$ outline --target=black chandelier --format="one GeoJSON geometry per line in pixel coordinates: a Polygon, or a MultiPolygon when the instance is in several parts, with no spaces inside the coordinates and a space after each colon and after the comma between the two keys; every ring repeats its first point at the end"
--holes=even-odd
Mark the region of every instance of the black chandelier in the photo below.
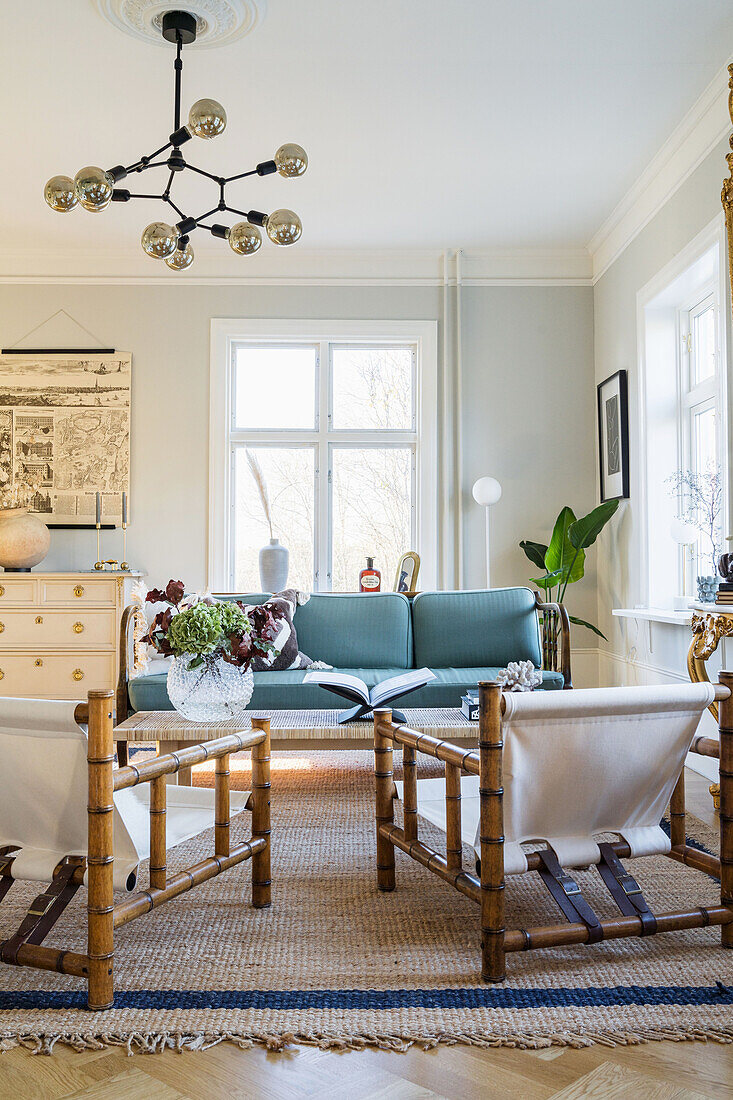
{"type": "Polygon", "coordinates": [[[215,237],[226,239],[234,252],[240,255],[251,255],[260,248],[262,241],[260,227],[264,227],[269,239],[277,245],[291,245],[301,237],[302,221],[291,209],[279,209],[268,215],[256,210],[244,211],[228,205],[225,192],[227,185],[253,175],[264,176],[277,172],[287,178],[300,177],[306,170],[309,158],[298,144],[282,144],[272,160],[261,162],[253,170],[226,177],[215,175],[186,162],[180,147],[194,136],[208,140],[222,133],[226,126],[226,113],[221,104],[211,99],[200,99],[190,109],[187,125],[181,125],[181,106],[182,48],[196,39],[196,18],[186,11],[170,11],[162,17],[162,37],[176,45],[174,107],[174,130],[163,146],[126,167],[119,165],[107,170],[92,166],[81,169],[74,178],[62,175],[52,177],[44,187],[44,199],[53,210],[64,213],[79,205],[88,211],[99,212],[113,202],[127,202],[133,199],[154,199],[168,204],[181,219],[173,225],[160,221],[150,223],[142,233],[141,242],[144,252],[150,257],[163,260],[172,270],[185,270],[195,258],[189,237],[195,229],[205,229],[215,237]],[[196,217],[186,216],[170,195],[177,173],[189,171],[212,180],[219,189],[218,202],[213,208],[196,217]],[[164,166],[170,172],[165,189],[159,194],[137,193],[115,186],[128,175],[164,166]],[[232,226],[208,222],[217,212],[226,212],[244,218],[232,226]]]}

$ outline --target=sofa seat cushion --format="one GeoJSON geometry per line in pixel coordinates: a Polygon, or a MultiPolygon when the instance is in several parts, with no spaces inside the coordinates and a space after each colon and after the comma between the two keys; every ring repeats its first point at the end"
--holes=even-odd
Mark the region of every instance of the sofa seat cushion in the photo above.
{"type": "MultiPolygon", "coordinates": [[[[315,684],[303,684],[304,671],[254,672],[255,689],[248,709],[260,711],[294,709],[342,709],[349,705],[347,701],[315,684]]],[[[436,678],[424,687],[397,700],[394,705],[402,707],[460,707],[461,696],[470,688],[475,688],[479,680],[492,680],[500,669],[493,667],[433,669],[436,678]]],[[[130,702],[135,711],[173,709],[167,694],[166,685],[167,673],[157,673],[132,679],[129,685],[130,702]]],[[[388,677],[398,675],[405,670],[399,667],[386,668],[340,668],[339,671],[360,677],[370,688],[388,677]]],[[[546,672],[543,676],[543,688],[562,688],[563,682],[560,673],[546,672]]]]}
{"type": "MultiPolygon", "coordinates": [[[[500,671],[500,667],[462,667],[432,668],[436,678],[422,688],[394,701],[394,706],[404,709],[405,707],[436,708],[455,707],[460,708],[462,695],[469,689],[476,689],[478,683],[483,680],[493,680],[500,671]]],[[[543,672],[542,689],[563,689],[563,676],[556,672],[543,672]]]]}
{"type": "MultiPolygon", "coordinates": [[[[254,672],[254,692],[247,709],[255,710],[326,709],[342,709],[350,704],[343,699],[315,684],[302,684],[307,672],[300,670],[254,672]]],[[[152,710],[173,709],[167,694],[166,685],[167,673],[158,673],[137,677],[129,682],[129,694],[132,707],[136,710],[152,710]]],[[[386,668],[344,668],[338,670],[356,676],[365,682],[369,688],[384,679],[404,673],[404,667],[386,668]]]]}

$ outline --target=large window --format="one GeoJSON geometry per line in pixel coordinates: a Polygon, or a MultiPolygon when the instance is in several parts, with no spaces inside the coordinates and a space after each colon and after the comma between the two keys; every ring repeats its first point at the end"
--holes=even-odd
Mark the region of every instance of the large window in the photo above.
{"type": "Polygon", "coordinates": [[[368,555],[383,574],[383,588],[391,588],[399,556],[407,549],[418,549],[429,574],[435,567],[435,413],[434,324],[277,322],[212,322],[212,479],[211,586],[247,592],[260,589],[258,554],[271,536],[259,486],[266,486],[273,535],[290,551],[289,585],[308,590],[355,591],[368,555]],[[220,507],[222,495],[229,507],[220,507]]]}
{"type": "Polygon", "coordinates": [[[721,548],[720,534],[726,534],[727,475],[725,327],[721,322],[721,305],[727,293],[722,258],[725,254],[724,238],[717,219],[639,293],[640,349],[640,457],[637,486],[646,514],[642,597],[650,607],[671,608],[678,597],[683,605],[695,593],[695,576],[712,572],[712,545],[709,537],[702,535],[689,545],[674,541],[689,534],[676,521],[677,517],[688,518],[694,504],[690,486],[699,476],[709,488],[711,475],[719,474],[722,503],[717,550],[721,548]],[[682,475],[678,489],[676,475],[682,475]]]}
{"type": "MultiPolygon", "coordinates": [[[[712,475],[723,468],[720,407],[720,386],[718,324],[719,310],[715,288],[712,284],[694,293],[694,305],[680,309],[678,317],[680,350],[679,449],[682,467],[697,475],[712,475]]],[[[710,540],[700,535],[691,554],[686,554],[679,567],[688,573],[687,582],[691,589],[692,573],[709,573],[711,551],[710,540]]],[[[679,499],[680,511],[689,504],[685,499],[679,499]]]]}

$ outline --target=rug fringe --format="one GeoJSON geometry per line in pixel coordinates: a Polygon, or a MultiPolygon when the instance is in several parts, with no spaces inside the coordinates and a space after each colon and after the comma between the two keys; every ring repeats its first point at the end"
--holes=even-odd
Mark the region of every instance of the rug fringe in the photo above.
{"type": "Polygon", "coordinates": [[[315,1046],[322,1050],[343,1051],[362,1051],[370,1047],[404,1054],[413,1046],[428,1051],[442,1045],[469,1045],[488,1049],[502,1047],[530,1050],[559,1046],[579,1049],[593,1045],[614,1046],[633,1046],[652,1041],[709,1041],[728,1044],[733,1042],[733,1028],[697,1028],[674,1030],[662,1028],[637,1029],[629,1032],[607,1031],[599,1032],[535,1034],[513,1033],[490,1035],[465,1032],[432,1035],[386,1035],[372,1034],[340,1035],[298,1032],[269,1033],[137,1032],[121,1035],[113,1033],[96,1035],[69,1034],[61,1035],[20,1034],[0,1037],[0,1055],[21,1046],[34,1055],[54,1055],[57,1045],[69,1047],[76,1051],[99,1050],[111,1047],[123,1047],[128,1055],[161,1053],[165,1050],[184,1051],[203,1051],[224,1042],[231,1043],[244,1050],[259,1044],[272,1052],[281,1052],[296,1046],[315,1046]]]}

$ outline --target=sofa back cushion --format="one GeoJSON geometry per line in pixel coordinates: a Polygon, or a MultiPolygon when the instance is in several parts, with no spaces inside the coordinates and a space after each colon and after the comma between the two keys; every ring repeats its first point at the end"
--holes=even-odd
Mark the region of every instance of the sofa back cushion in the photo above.
{"type": "Polygon", "coordinates": [[[415,667],[461,667],[484,666],[505,667],[510,661],[529,660],[537,667],[541,667],[541,646],[534,594],[529,588],[514,588],[468,591],[425,592],[415,596],[412,605],[415,667]]]}
{"type": "Polygon", "coordinates": [[[338,667],[393,668],[409,668],[412,663],[412,639],[409,601],[398,593],[337,594],[318,593],[296,610],[295,623],[300,648],[315,660],[321,660],[338,667]]]}
{"type": "MultiPolygon", "coordinates": [[[[308,602],[296,608],[294,622],[299,649],[316,661],[323,661],[336,667],[385,668],[412,668],[412,634],[409,602],[403,595],[395,593],[370,593],[358,594],[314,593],[308,602]]],[[[249,604],[266,602],[268,595],[261,593],[238,594],[227,596],[249,604]]]]}

